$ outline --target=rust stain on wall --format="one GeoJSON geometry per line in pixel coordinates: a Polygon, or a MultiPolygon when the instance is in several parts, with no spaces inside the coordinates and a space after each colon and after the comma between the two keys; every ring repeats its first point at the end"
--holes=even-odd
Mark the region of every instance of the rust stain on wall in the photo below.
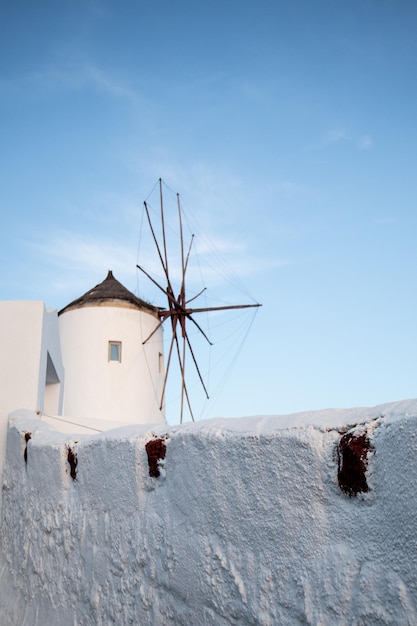
{"type": "Polygon", "coordinates": [[[76,453],[69,445],[68,447],[68,452],[67,459],[70,466],[70,474],[72,479],[76,481],[77,470],[76,470],[78,462],[76,453]]]}
{"type": "Polygon", "coordinates": [[[24,460],[27,465],[27,446],[28,442],[31,438],[31,433],[26,431],[24,437],[26,444],[24,451],[24,460]]]}
{"type": "Polygon", "coordinates": [[[366,473],[368,465],[368,453],[372,450],[372,446],[366,432],[356,434],[349,432],[342,436],[339,441],[337,449],[338,455],[338,482],[341,489],[351,497],[361,493],[369,491],[366,477],[366,473]]]}
{"type": "Polygon", "coordinates": [[[149,471],[149,475],[156,478],[160,476],[159,463],[161,460],[165,459],[166,451],[166,444],[164,438],[159,438],[148,441],[145,446],[148,457],[149,471]]]}

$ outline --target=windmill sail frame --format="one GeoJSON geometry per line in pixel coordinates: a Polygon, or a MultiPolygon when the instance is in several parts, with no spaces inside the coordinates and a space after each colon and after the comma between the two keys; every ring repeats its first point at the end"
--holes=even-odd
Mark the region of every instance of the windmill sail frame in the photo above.
{"type": "Polygon", "coordinates": [[[159,196],[162,242],[159,242],[152,222],[148,205],[144,200],[144,206],[148,224],[166,282],[166,288],[152,277],[148,271],[138,264],[136,266],[166,297],[167,307],[158,310],[159,323],[149,336],[142,343],[147,343],[158,329],[168,320],[170,320],[172,330],[159,406],[161,411],[164,403],[168,378],[172,361],[172,355],[175,346],[181,377],[180,424],[183,420],[184,406],[186,401],[192,421],[194,417],[186,380],[186,366],[187,350],[191,358],[196,372],[207,399],[209,395],[187,332],[187,323],[191,323],[211,346],[212,344],[209,338],[200,325],[194,318],[194,314],[238,309],[253,308],[263,306],[259,303],[249,304],[242,304],[208,307],[193,307],[189,304],[196,300],[206,289],[205,287],[187,300],[186,293],[186,277],[189,260],[194,240],[194,234],[192,234],[186,255],[185,253],[181,203],[179,193],[176,194],[180,242],[181,264],[181,281],[178,296],[176,297],[173,288],[169,268],[162,181],[160,177],[159,182],[159,196]]]}

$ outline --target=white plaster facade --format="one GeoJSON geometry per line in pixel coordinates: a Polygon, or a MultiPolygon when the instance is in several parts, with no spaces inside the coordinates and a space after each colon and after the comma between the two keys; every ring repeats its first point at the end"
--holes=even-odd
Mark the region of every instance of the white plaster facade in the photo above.
{"type": "Polygon", "coordinates": [[[159,410],[159,400],[164,378],[162,329],[159,325],[158,310],[130,293],[110,272],[105,280],[58,313],[56,309],[47,309],[42,301],[20,301],[0,302],[0,334],[3,357],[0,361],[0,470],[3,465],[8,415],[20,408],[35,411],[61,432],[94,432],[129,424],[165,423],[164,408],[159,410]],[[121,351],[121,359],[116,361],[109,359],[109,342],[117,342],[121,351]],[[151,340],[144,345],[144,341],[154,330],[151,340]]]}
{"type": "Polygon", "coordinates": [[[3,465],[8,414],[17,409],[23,408],[44,413],[62,414],[64,378],[64,370],[61,355],[57,313],[56,309],[47,309],[42,301],[0,301],[0,338],[2,349],[2,358],[0,364],[0,469],[3,465]]]}
{"type": "Polygon", "coordinates": [[[116,421],[121,424],[165,422],[164,415],[159,409],[158,401],[163,381],[163,346],[162,329],[158,330],[147,345],[143,343],[159,323],[158,317],[127,303],[115,301],[94,306],[88,305],[66,311],[59,316],[59,325],[63,358],[66,375],[63,415],[98,419],[116,421]],[[118,343],[121,351],[120,360],[109,360],[109,346],[111,342],[118,343]]]}

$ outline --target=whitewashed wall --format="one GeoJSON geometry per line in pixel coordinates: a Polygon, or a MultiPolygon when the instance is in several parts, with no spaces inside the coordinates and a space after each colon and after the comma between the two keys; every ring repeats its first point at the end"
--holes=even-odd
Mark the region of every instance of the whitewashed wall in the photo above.
{"type": "Polygon", "coordinates": [[[410,401],[381,407],[285,417],[214,420],[172,428],[127,427],[93,437],[61,435],[30,415],[14,419],[9,431],[8,452],[3,489],[0,619],[2,626],[109,624],[241,625],[314,624],[329,625],[390,624],[397,626],[417,623],[417,500],[414,493],[417,476],[417,401],[410,401]],[[345,429],[361,421],[359,431],[367,432],[373,447],[366,473],[370,491],[351,498],[338,487],[336,447],[345,429]],[[158,478],[150,476],[145,444],[155,437],[166,437],[166,457],[158,478]],[[67,449],[77,456],[76,477],[73,481],[67,449]]]}
{"type": "Polygon", "coordinates": [[[1,348],[0,369],[0,473],[3,466],[6,438],[8,413],[20,408],[44,411],[45,407],[45,396],[53,404],[54,413],[60,414],[62,409],[62,397],[64,373],[62,364],[58,331],[58,321],[56,309],[46,309],[42,301],[8,301],[0,303],[0,344],[1,348]],[[47,383],[47,370],[48,352],[59,380],[54,389],[54,394],[48,393],[51,387],[47,383]]]}

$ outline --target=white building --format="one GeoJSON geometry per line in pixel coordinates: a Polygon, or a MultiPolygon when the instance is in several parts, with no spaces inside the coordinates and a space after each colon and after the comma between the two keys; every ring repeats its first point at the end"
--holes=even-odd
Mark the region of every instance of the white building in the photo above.
{"type": "Polygon", "coordinates": [[[65,385],[62,414],[84,419],[90,418],[116,421],[121,424],[165,422],[165,418],[158,405],[163,379],[163,346],[162,327],[158,329],[146,344],[143,343],[159,325],[158,309],[140,299],[124,287],[109,271],[105,280],[68,305],[58,313],[62,356],[65,372],[65,385]]]}
{"type": "Polygon", "coordinates": [[[63,432],[91,432],[128,424],[165,423],[164,409],[158,409],[164,375],[162,327],[159,327],[158,309],[140,299],[124,287],[109,271],[105,280],[57,313],[56,309],[47,309],[42,301],[0,302],[0,334],[3,356],[0,365],[0,467],[2,467],[8,414],[19,409],[36,410],[47,421],[63,432]],[[151,340],[144,343],[154,330],[151,340]]]}

